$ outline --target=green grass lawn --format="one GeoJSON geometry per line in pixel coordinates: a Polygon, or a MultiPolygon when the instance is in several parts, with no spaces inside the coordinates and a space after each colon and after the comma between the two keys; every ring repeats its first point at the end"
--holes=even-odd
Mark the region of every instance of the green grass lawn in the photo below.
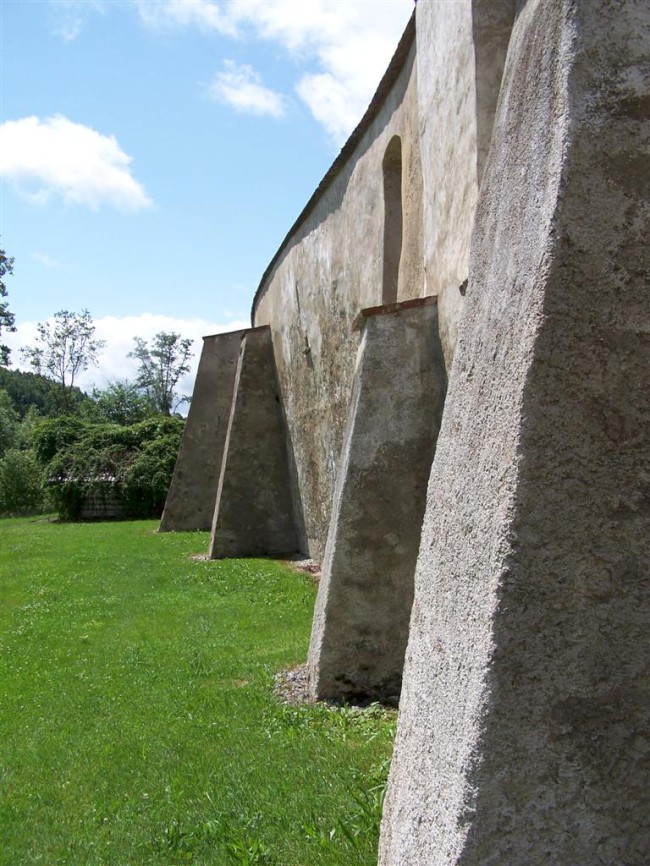
{"type": "Polygon", "coordinates": [[[374,864],[381,797],[394,730],[394,716],[381,710],[282,705],[272,694],[273,674],[305,660],[316,589],[309,578],[267,560],[195,561],[191,557],[208,549],[206,534],[156,534],[154,522],[66,524],[26,519],[0,521],[0,865],[98,864],[301,864],[374,864]]]}

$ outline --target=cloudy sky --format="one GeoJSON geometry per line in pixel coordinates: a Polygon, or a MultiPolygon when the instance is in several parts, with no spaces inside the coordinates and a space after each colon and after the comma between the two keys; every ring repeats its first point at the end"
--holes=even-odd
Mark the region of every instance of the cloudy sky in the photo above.
{"type": "Polygon", "coordinates": [[[0,0],[0,244],[15,260],[14,275],[7,279],[10,307],[16,315],[18,332],[5,338],[13,347],[13,366],[21,366],[18,347],[31,339],[36,324],[61,309],[89,309],[106,344],[100,367],[85,374],[85,387],[133,375],[133,362],[126,358],[134,336],[148,338],[159,330],[174,330],[195,339],[198,357],[201,335],[248,326],[251,298],[268,261],[366,108],[413,9],[413,0],[0,0]]]}

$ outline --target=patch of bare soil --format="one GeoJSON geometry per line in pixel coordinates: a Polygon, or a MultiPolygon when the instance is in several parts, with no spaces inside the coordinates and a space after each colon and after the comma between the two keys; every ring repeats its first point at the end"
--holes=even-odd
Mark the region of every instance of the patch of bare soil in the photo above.
{"type": "Polygon", "coordinates": [[[315,584],[319,584],[321,576],[321,568],[320,564],[314,560],[306,558],[301,558],[299,555],[285,560],[286,564],[298,571],[307,574],[311,576],[315,584]]]}

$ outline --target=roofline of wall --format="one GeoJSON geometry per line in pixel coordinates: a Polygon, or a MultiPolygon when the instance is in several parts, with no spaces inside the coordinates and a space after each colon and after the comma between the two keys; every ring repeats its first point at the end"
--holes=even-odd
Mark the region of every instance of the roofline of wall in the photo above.
{"type": "Polygon", "coordinates": [[[251,311],[251,321],[254,325],[257,304],[266,288],[267,281],[283,255],[285,249],[298,228],[306,220],[349,159],[364,135],[380,111],[390,91],[402,70],[415,39],[415,12],[414,10],[388,67],[365,113],[296,220],[293,224],[264,272],[253,299],[251,311]]]}

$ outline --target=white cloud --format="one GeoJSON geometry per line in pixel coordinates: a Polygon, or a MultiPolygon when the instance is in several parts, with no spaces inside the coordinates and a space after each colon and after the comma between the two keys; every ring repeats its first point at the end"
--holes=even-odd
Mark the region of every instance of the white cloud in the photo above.
{"type": "Polygon", "coordinates": [[[340,144],[345,140],[362,115],[366,104],[365,100],[351,100],[349,90],[342,82],[330,73],[312,75],[305,75],[298,84],[296,88],[298,94],[310,108],[314,116],[325,128],[336,142],[340,144]]]}
{"type": "Polygon", "coordinates": [[[200,0],[135,0],[143,21],[150,26],[157,25],[195,26],[230,37],[245,37],[274,42],[282,47],[297,65],[296,91],[317,119],[338,144],[342,143],[362,116],[389,61],[413,9],[413,0],[345,0],[200,0]]]}
{"type": "MultiPolygon", "coordinates": [[[[276,0],[272,3],[262,0],[230,0],[229,5],[230,13],[234,21],[241,25],[247,25],[253,28],[261,38],[277,41],[293,52],[309,51],[338,41],[342,33],[351,29],[354,25],[359,23],[358,6],[365,7],[364,17],[368,10],[367,0],[351,0],[343,4],[338,0],[312,0],[308,2],[301,0],[276,0]]],[[[361,36],[360,32],[352,35],[361,36]]]]}
{"type": "Polygon", "coordinates": [[[210,94],[214,98],[232,105],[237,111],[259,115],[266,115],[278,118],[284,114],[284,101],[281,95],[265,87],[262,83],[259,75],[250,65],[238,65],[230,60],[225,60],[223,70],[217,74],[210,86],[210,94]]]}
{"type": "MultiPolygon", "coordinates": [[[[269,41],[279,46],[292,58],[296,71],[295,91],[337,143],[341,144],[362,116],[389,61],[414,7],[413,0],[270,0],[118,0],[114,4],[135,9],[146,26],[154,28],[193,27],[228,38],[269,41]]],[[[90,11],[103,8],[103,0],[54,0],[71,21],[77,21],[75,37],[90,11]]]]}
{"type": "Polygon", "coordinates": [[[55,32],[64,42],[72,42],[79,36],[86,22],[91,15],[97,12],[104,13],[106,7],[103,0],[51,0],[51,4],[55,13],[55,32]]]}
{"type": "Polygon", "coordinates": [[[178,393],[191,395],[201,353],[203,336],[251,327],[249,321],[233,321],[226,323],[196,317],[185,319],[180,319],[160,314],[143,313],[136,316],[119,317],[107,316],[95,320],[97,337],[107,342],[101,357],[99,367],[87,371],[83,380],[86,387],[94,386],[102,388],[110,381],[124,378],[133,380],[137,372],[137,361],[126,356],[134,347],[133,337],[138,336],[148,342],[157,333],[163,331],[180,333],[182,337],[192,339],[194,356],[191,361],[191,371],[179,382],[178,393]]]}
{"type": "MultiPolygon", "coordinates": [[[[179,383],[178,393],[183,395],[192,393],[202,346],[201,337],[250,327],[250,321],[236,320],[225,323],[199,318],[180,319],[164,315],[145,312],[139,315],[121,317],[105,316],[94,320],[96,328],[95,336],[106,343],[99,359],[99,366],[90,368],[80,376],[78,384],[83,389],[89,391],[94,387],[103,388],[110,382],[120,379],[134,380],[137,373],[137,361],[126,356],[134,347],[133,337],[138,336],[147,341],[160,331],[181,333],[182,337],[192,339],[194,355],[191,361],[192,369],[179,383]]],[[[36,333],[37,322],[20,322],[15,333],[2,333],[3,340],[12,350],[11,360],[13,369],[30,369],[20,358],[20,349],[33,343],[36,333]]]]}
{"type": "Polygon", "coordinates": [[[60,115],[43,120],[33,116],[6,122],[0,125],[0,175],[13,182],[19,192],[37,203],[43,203],[56,194],[67,203],[86,205],[94,209],[103,204],[108,204],[124,210],[136,210],[152,204],[142,185],[132,177],[130,166],[132,158],[123,151],[114,136],[106,136],[88,127],[73,122],[60,115]]]}
{"type": "Polygon", "coordinates": [[[195,25],[205,30],[213,30],[229,36],[236,36],[237,30],[228,6],[222,3],[216,3],[211,0],[132,0],[142,20],[146,25],[157,28],[173,26],[186,26],[195,25]]]}

